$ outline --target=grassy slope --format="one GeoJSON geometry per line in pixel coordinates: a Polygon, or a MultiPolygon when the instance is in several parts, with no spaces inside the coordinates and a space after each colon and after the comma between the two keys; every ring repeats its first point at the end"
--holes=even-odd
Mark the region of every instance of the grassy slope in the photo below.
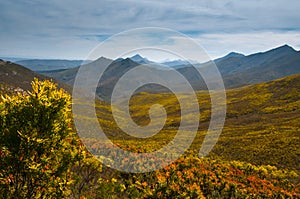
{"type": "MultiPolygon", "coordinates": [[[[200,159],[196,157],[209,123],[210,111],[210,102],[208,92],[197,92],[201,111],[199,131],[195,140],[187,154],[175,162],[163,169],[140,175],[133,175],[114,171],[113,174],[120,184],[124,183],[127,188],[121,197],[146,198],[165,198],[180,197],[185,198],[189,196],[197,198],[299,198],[299,171],[300,151],[299,147],[300,119],[300,74],[270,82],[227,91],[227,102],[228,108],[225,126],[217,144],[212,151],[208,158],[200,159]],[[290,179],[289,183],[284,179],[290,179]]],[[[118,146],[127,150],[138,152],[154,151],[171,141],[178,128],[180,120],[179,107],[175,96],[168,94],[155,94],[141,93],[132,97],[130,109],[133,120],[140,125],[145,125],[149,124],[148,110],[151,105],[157,103],[164,105],[168,114],[165,126],[161,132],[149,139],[134,139],[125,135],[115,124],[110,114],[110,109],[108,105],[98,101],[96,105],[100,122],[105,131],[118,146]]],[[[85,143],[91,147],[92,151],[97,149],[101,143],[94,138],[86,138],[85,143]]],[[[122,164],[131,160],[117,153],[114,160],[122,164]]],[[[105,167],[103,173],[111,173],[111,170],[105,167]]],[[[87,137],[92,137],[91,133],[87,133],[87,137]]],[[[157,159],[157,163],[163,160],[157,159]]]]}
{"type": "Polygon", "coordinates": [[[266,164],[275,165],[281,168],[288,168],[300,170],[300,151],[299,147],[300,141],[300,75],[295,75],[289,77],[270,82],[228,91],[227,95],[228,99],[228,111],[225,126],[221,137],[217,145],[212,152],[212,156],[218,156],[223,159],[232,160],[240,160],[258,164],[266,164]]]}
{"type": "MultiPolygon", "coordinates": [[[[266,83],[244,87],[227,91],[227,116],[225,126],[217,144],[209,155],[214,158],[220,158],[224,160],[238,160],[248,162],[259,165],[274,165],[278,167],[300,171],[300,148],[299,150],[300,136],[300,75],[295,75],[289,77],[266,83]]],[[[151,138],[145,139],[134,139],[125,135],[121,131],[115,124],[111,116],[108,106],[102,103],[97,105],[101,125],[104,127],[106,133],[117,143],[121,145],[133,145],[141,151],[154,151],[170,141],[176,133],[180,120],[179,106],[174,95],[168,94],[152,94],[142,93],[135,96],[131,99],[131,105],[132,119],[141,125],[147,125],[149,121],[148,112],[150,105],[157,103],[165,105],[168,115],[166,124],[161,132],[151,138]]],[[[199,150],[209,123],[210,110],[209,95],[205,92],[199,92],[198,95],[201,112],[199,132],[191,147],[192,150],[199,150]]]]}

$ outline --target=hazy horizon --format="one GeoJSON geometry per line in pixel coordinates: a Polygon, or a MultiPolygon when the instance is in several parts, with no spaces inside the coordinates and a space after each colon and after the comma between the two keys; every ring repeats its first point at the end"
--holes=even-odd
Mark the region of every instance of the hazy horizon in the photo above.
{"type": "MultiPolygon", "coordinates": [[[[15,60],[19,61],[24,60],[59,60],[76,61],[80,60],[87,61],[95,61],[96,59],[91,60],[79,59],[72,59],[62,58],[58,58],[52,57],[54,58],[44,57],[22,57],[8,56],[4,56],[0,55],[0,59],[3,59],[7,61],[15,60]]],[[[169,62],[182,60],[183,62],[184,60],[185,59],[173,58],[167,58],[158,60],[150,54],[146,55],[138,52],[139,53],[133,53],[129,56],[119,57],[122,58],[128,58],[132,57],[136,55],[140,55],[140,56],[149,60],[149,61],[153,61],[159,63],[169,62]]],[[[218,57],[211,57],[212,59],[213,60],[224,57],[229,54],[231,53],[235,53],[242,54],[246,56],[257,53],[264,52],[280,47],[284,45],[288,45],[289,46],[293,48],[294,50],[299,51],[299,49],[297,49],[293,46],[288,44],[284,44],[270,49],[267,49],[263,51],[258,51],[247,54],[241,53],[243,52],[229,51],[223,55],[218,57]]],[[[102,56],[103,57],[110,59],[114,59],[113,58],[102,56]]],[[[198,61],[196,60],[188,60],[191,61],[198,61]]],[[[97,59],[101,57],[100,55],[97,59]]],[[[199,62],[197,63],[201,63],[203,62],[199,62]]]]}

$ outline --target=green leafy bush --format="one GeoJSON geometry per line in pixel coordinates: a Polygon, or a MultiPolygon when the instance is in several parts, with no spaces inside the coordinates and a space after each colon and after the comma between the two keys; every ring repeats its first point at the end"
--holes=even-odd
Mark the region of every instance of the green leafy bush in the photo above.
{"type": "Polygon", "coordinates": [[[69,194],[68,186],[71,182],[71,167],[75,161],[80,157],[75,148],[78,142],[71,129],[71,104],[70,95],[61,89],[58,91],[56,85],[49,81],[39,82],[36,78],[32,83],[32,91],[24,95],[20,94],[11,97],[7,96],[3,97],[0,103],[0,192],[3,198],[61,198],[69,194]]]}

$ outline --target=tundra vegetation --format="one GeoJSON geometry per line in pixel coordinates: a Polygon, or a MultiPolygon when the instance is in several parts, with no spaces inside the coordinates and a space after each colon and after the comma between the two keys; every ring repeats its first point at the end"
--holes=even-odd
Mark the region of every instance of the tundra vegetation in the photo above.
{"type": "MultiPolygon", "coordinates": [[[[62,89],[58,89],[52,81],[39,81],[35,79],[32,83],[32,90],[25,92],[15,92],[6,85],[1,85],[0,116],[0,198],[300,198],[300,146],[300,75],[295,75],[270,82],[248,86],[227,91],[227,112],[225,125],[222,133],[217,143],[209,155],[204,158],[199,158],[198,153],[209,124],[211,109],[210,97],[207,91],[198,91],[197,96],[199,100],[200,111],[199,118],[200,124],[197,135],[189,149],[176,161],[162,169],[146,173],[137,174],[121,172],[103,165],[91,153],[96,154],[100,146],[106,146],[90,132],[86,132],[81,141],[76,133],[72,120],[70,95],[62,89]],[[90,149],[88,152],[82,142],[90,149]]],[[[171,141],[180,126],[180,108],[177,98],[171,93],[159,93],[153,94],[142,92],[132,96],[129,107],[132,119],[138,124],[144,126],[150,122],[148,111],[152,104],[161,104],[167,112],[166,122],[162,130],[157,134],[149,138],[138,139],[126,135],[117,125],[111,113],[110,105],[98,99],[95,103],[99,122],[107,136],[111,139],[114,144],[125,150],[140,153],[155,151],[171,141]]],[[[120,164],[132,161],[114,154],[120,164]]],[[[158,163],[165,160],[157,159],[158,163]]]]}

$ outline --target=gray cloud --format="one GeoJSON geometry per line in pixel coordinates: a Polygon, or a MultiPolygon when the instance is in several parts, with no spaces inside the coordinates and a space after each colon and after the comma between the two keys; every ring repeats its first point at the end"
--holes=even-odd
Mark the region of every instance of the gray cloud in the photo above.
{"type": "Polygon", "coordinates": [[[0,2],[0,28],[1,26],[0,39],[1,44],[0,51],[0,55],[13,55],[53,57],[70,57],[74,58],[78,57],[82,58],[96,44],[111,35],[128,29],[147,26],[153,26],[170,28],[187,34],[192,37],[199,37],[199,34],[236,34],[266,32],[300,31],[300,23],[298,22],[300,6],[300,2],[296,0],[290,0],[288,3],[283,0],[279,0],[269,1],[265,0],[247,1],[233,1],[229,0],[219,1],[206,1],[202,0],[176,2],[171,0],[161,1],[154,0],[144,1],[139,1],[127,0],[123,1],[109,0],[100,1],[92,0],[84,2],[77,0],[69,0],[63,1],[57,0],[47,1],[29,0],[27,1],[15,0],[0,2]]]}

